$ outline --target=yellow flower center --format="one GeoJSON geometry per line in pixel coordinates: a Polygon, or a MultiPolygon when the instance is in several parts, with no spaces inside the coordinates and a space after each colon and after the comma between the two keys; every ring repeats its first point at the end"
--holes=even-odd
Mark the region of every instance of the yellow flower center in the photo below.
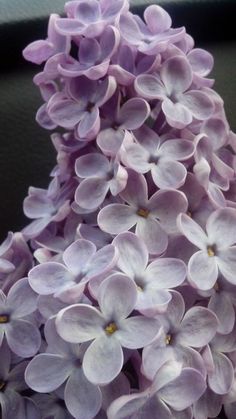
{"type": "Polygon", "coordinates": [[[142,292],[143,290],[143,289],[140,285],[136,285],[137,290],[138,292],[142,292]]]}
{"type": "Polygon", "coordinates": [[[109,335],[110,335],[116,332],[117,331],[117,327],[115,323],[113,322],[112,322],[108,324],[105,328],[106,333],[109,335]]]}
{"type": "Polygon", "coordinates": [[[211,257],[215,256],[215,252],[213,247],[212,246],[208,246],[207,249],[207,253],[209,257],[211,257]]]}
{"type": "Polygon", "coordinates": [[[4,314],[0,315],[0,324],[3,324],[8,322],[9,320],[9,316],[4,314]]]}
{"type": "Polygon", "coordinates": [[[165,340],[166,345],[169,345],[171,341],[171,335],[169,334],[167,334],[165,340]]]}
{"type": "Polygon", "coordinates": [[[137,215],[138,215],[144,218],[147,218],[149,214],[149,210],[145,209],[146,208],[142,208],[137,211],[137,215]]]}

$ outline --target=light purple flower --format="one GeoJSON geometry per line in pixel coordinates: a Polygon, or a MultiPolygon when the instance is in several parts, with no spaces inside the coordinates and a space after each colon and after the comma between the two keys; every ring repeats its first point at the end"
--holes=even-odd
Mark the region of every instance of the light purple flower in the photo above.
{"type": "Polygon", "coordinates": [[[88,38],[82,38],[79,44],[78,60],[67,56],[61,56],[58,65],[58,73],[65,77],[73,78],[83,75],[92,80],[98,80],[105,76],[107,73],[111,57],[115,52],[119,44],[120,36],[119,32],[114,26],[107,26],[99,40],[88,38]]]}
{"type": "Polygon", "coordinates": [[[171,409],[180,412],[192,405],[202,395],[205,390],[206,386],[204,379],[199,372],[191,368],[181,368],[181,364],[171,361],[166,363],[158,370],[152,383],[144,391],[135,393],[127,396],[122,396],[112,403],[108,410],[108,419],[124,419],[128,418],[133,419],[142,419],[155,417],[153,415],[154,411],[157,418],[170,419],[177,416],[173,416],[171,409]]]}
{"type": "Polygon", "coordinates": [[[134,81],[137,75],[145,73],[150,73],[159,67],[161,59],[160,55],[154,56],[148,56],[137,51],[129,45],[121,42],[117,51],[112,58],[108,70],[108,74],[114,76],[118,82],[122,85],[127,86],[131,85],[134,81]],[[127,60],[127,56],[130,58],[127,60]]]}
{"type": "Polygon", "coordinates": [[[70,40],[67,36],[61,35],[56,31],[55,24],[59,17],[59,15],[55,14],[51,14],[49,21],[48,28],[48,37],[46,40],[42,40],[36,41],[28,45],[23,51],[23,55],[25,59],[32,62],[36,64],[41,64],[49,58],[55,54],[64,52],[68,53],[70,49],[70,40]]]}
{"type": "Polygon", "coordinates": [[[75,200],[78,204],[78,205],[87,209],[95,209],[102,204],[109,190],[113,196],[118,195],[125,187],[127,182],[128,176],[127,172],[124,167],[118,163],[120,162],[110,161],[104,156],[99,153],[91,153],[82,156],[77,159],[75,165],[75,171],[78,177],[83,179],[75,192],[75,200]]]}
{"type": "Polygon", "coordinates": [[[78,138],[90,140],[94,139],[98,133],[100,128],[100,118],[99,109],[104,103],[108,101],[115,91],[116,87],[116,81],[111,75],[101,81],[90,80],[83,76],[79,76],[70,80],[68,84],[68,89],[69,95],[68,97],[61,93],[53,95],[47,106],[49,116],[53,122],[62,127],[71,129],[76,127],[78,138]]]}
{"type": "Polygon", "coordinates": [[[120,105],[121,96],[118,94],[113,97],[109,107],[105,110],[107,111],[108,121],[105,121],[105,127],[100,132],[97,137],[97,144],[104,154],[110,156],[115,157],[123,143],[127,132],[134,130],[142,126],[145,121],[148,117],[150,112],[150,106],[143,98],[132,98],[127,101],[121,106],[120,105]]]}
{"type": "Polygon", "coordinates": [[[178,225],[181,232],[200,250],[191,256],[188,265],[188,273],[190,282],[196,287],[202,290],[208,290],[214,286],[218,277],[219,270],[226,280],[235,285],[236,247],[232,245],[236,244],[236,213],[235,209],[227,208],[214,211],[207,220],[206,227],[206,232],[194,221],[190,217],[185,214],[178,215],[178,225]]]}
{"type": "Polygon", "coordinates": [[[8,419],[12,418],[17,419],[31,419],[25,415],[24,399],[20,396],[19,392],[26,390],[27,386],[24,380],[24,372],[27,364],[26,360],[20,363],[11,369],[11,354],[10,350],[7,345],[6,341],[3,341],[0,347],[0,356],[1,360],[0,365],[0,399],[1,413],[2,419],[8,419]]]}
{"type": "Polygon", "coordinates": [[[132,317],[128,317],[132,312],[135,306],[137,298],[137,290],[134,282],[123,274],[114,274],[106,279],[100,287],[99,300],[100,312],[97,308],[81,304],[77,304],[68,307],[60,311],[57,317],[56,322],[57,330],[60,336],[65,340],[72,343],[79,343],[93,341],[86,351],[83,360],[83,368],[85,375],[89,381],[95,384],[108,384],[118,375],[122,368],[124,360],[122,347],[130,349],[142,348],[150,343],[158,333],[159,329],[159,323],[157,320],[138,315],[132,317]]]}
{"type": "Polygon", "coordinates": [[[86,348],[84,345],[65,343],[58,335],[55,328],[55,319],[51,317],[46,324],[44,330],[46,339],[48,344],[47,351],[34,357],[28,365],[25,372],[25,380],[29,387],[40,393],[48,393],[57,389],[66,381],[64,393],[65,403],[72,416],[78,419],[93,419],[100,409],[102,402],[101,390],[96,386],[88,381],[83,372],[82,365],[83,354],[86,348]]]}
{"type": "Polygon", "coordinates": [[[67,18],[61,18],[57,20],[56,25],[58,32],[64,35],[83,35],[87,38],[93,38],[100,35],[108,25],[116,22],[122,12],[127,10],[129,6],[127,0],[103,0],[99,1],[95,0],[79,0],[72,2],[68,2],[65,6],[65,10],[68,16],[67,18]]]}
{"type": "Polygon", "coordinates": [[[117,253],[115,247],[109,244],[96,252],[96,247],[93,243],[83,239],[79,239],[70,245],[63,254],[63,263],[53,262],[46,262],[36,266],[29,272],[29,282],[34,291],[41,295],[53,295],[59,298],[63,301],[71,303],[78,301],[82,294],[86,285],[86,283],[110,271],[115,265],[117,257],[117,253]]]}
{"type": "Polygon", "coordinates": [[[161,331],[153,344],[143,350],[143,361],[142,368],[148,378],[152,380],[156,372],[161,366],[165,362],[169,360],[174,360],[179,362],[185,367],[190,367],[199,371],[204,377],[207,373],[201,357],[196,349],[200,348],[208,344],[216,334],[218,323],[217,316],[207,308],[200,306],[194,306],[185,312],[185,304],[183,299],[179,293],[172,291],[172,298],[165,313],[159,319],[162,325],[161,331]]]}
{"type": "Polygon", "coordinates": [[[172,139],[161,142],[157,134],[148,127],[144,125],[140,130],[135,132],[135,138],[139,144],[135,143],[126,146],[124,151],[125,159],[129,167],[139,173],[147,174],[150,170],[155,185],[161,189],[170,188],[177,189],[183,184],[187,175],[187,171],[184,165],[179,162],[189,159],[193,155],[195,147],[191,141],[182,139],[172,139]]]}
{"type": "Polygon", "coordinates": [[[150,100],[157,99],[162,101],[162,109],[169,125],[175,128],[182,129],[191,123],[194,118],[201,121],[207,119],[213,114],[214,106],[210,97],[202,91],[196,90],[189,90],[191,86],[193,78],[193,75],[191,67],[187,59],[183,55],[170,58],[164,62],[160,70],[160,77],[157,75],[139,75],[135,81],[135,88],[138,94],[145,98],[150,100]]]}
{"type": "Polygon", "coordinates": [[[119,26],[122,36],[128,44],[134,45],[141,52],[147,55],[156,55],[161,52],[165,51],[170,43],[174,43],[179,41],[185,36],[185,28],[177,28],[175,29],[171,28],[171,19],[167,12],[164,9],[157,5],[151,5],[145,9],[144,14],[145,24],[139,16],[130,13],[122,14],[119,22],[119,26]]]}
{"type": "Polygon", "coordinates": [[[175,190],[162,190],[155,193],[148,199],[147,183],[143,175],[138,174],[130,169],[128,172],[128,180],[126,188],[119,196],[128,204],[111,204],[104,207],[98,214],[98,224],[101,229],[111,234],[117,234],[129,230],[136,225],[135,233],[142,239],[143,239],[148,249],[149,253],[154,254],[161,254],[166,250],[168,243],[168,234],[172,234],[177,232],[176,221],[176,217],[182,210],[186,212],[187,206],[187,201],[183,193],[175,190]]]}
{"type": "Polygon", "coordinates": [[[6,297],[2,291],[0,291],[0,342],[2,343],[5,334],[8,345],[12,351],[19,356],[26,358],[34,355],[39,349],[41,341],[41,337],[38,328],[25,317],[36,310],[36,300],[37,296],[29,286],[27,278],[23,278],[16,283],[10,290],[6,297]]]}
{"type": "MultiPolygon", "coordinates": [[[[208,419],[209,417],[214,418],[218,417],[220,413],[222,406],[223,400],[223,396],[221,396],[215,393],[214,393],[208,386],[206,390],[203,394],[199,399],[199,400],[194,403],[193,410],[194,418],[197,419],[208,419]]],[[[232,418],[228,417],[230,418],[228,419],[234,419],[232,418]]]]}
{"type": "Polygon", "coordinates": [[[47,190],[38,188],[30,187],[29,190],[29,195],[25,199],[23,205],[25,216],[35,220],[22,230],[23,234],[26,238],[35,238],[53,221],[63,221],[70,211],[69,200],[73,191],[73,184],[63,185],[61,189],[59,180],[56,176],[50,183],[47,190]]]}
{"type": "MultiPolygon", "coordinates": [[[[234,369],[232,363],[228,357],[223,353],[225,349],[224,344],[221,346],[219,341],[217,341],[217,334],[216,337],[216,341],[214,344],[214,338],[211,343],[204,348],[201,354],[204,360],[207,369],[208,375],[208,384],[210,389],[215,393],[221,395],[227,394],[230,390],[232,386],[234,377],[234,369]]],[[[226,340],[224,336],[223,340],[226,340]]]]}
{"type": "Polygon", "coordinates": [[[119,257],[117,263],[117,267],[126,274],[129,278],[133,279],[137,287],[138,292],[138,296],[135,308],[143,314],[149,317],[154,317],[157,313],[161,313],[165,311],[171,299],[171,293],[167,290],[182,284],[186,276],[186,266],[181,260],[173,258],[166,258],[154,259],[148,266],[148,251],[143,241],[133,233],[128,232],[119,234],[112,242],[119,251],[119,257]]]}

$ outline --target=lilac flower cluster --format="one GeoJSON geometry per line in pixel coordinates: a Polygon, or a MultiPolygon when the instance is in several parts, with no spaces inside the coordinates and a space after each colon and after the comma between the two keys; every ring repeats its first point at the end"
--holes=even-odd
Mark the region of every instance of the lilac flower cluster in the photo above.
{"type": "Polygon", "coordinates": [[[72,0],[65,4],[65,18],[54,14],[50,16],[47,39],[34,42],[24,49],[24,58],[37,64],[45,64],[33,80],[40,90],[44,103],[37,112],[36,119],[42,127],[53,131],[51,138],[57,153],[57,164],[51,173],[51,181],[47,190],[31,187],[24,201],[24,212],[33,221],[19,233],[10,233],[0,248],[0,402],[2,419],[205,419],[217,417],[223,407],[228,419],[236,418],[236,226],[236,136],[229,128],[222,99],[212,88],[215,81],[207,78],[213,67],[213,57],[207,52],[194,46],[194,40],[181,28],[172,29],[171,17],[158,5],[147,6],[143,20],[130,12],[128,0],[72,0]]]}

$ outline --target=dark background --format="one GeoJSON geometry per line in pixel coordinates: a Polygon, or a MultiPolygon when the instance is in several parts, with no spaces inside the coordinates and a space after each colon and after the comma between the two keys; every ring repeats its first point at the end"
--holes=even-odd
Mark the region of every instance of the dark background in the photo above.
{"type": "MultiPolygon", "coordinates": [[[[0,0],[0,52],[1,56],[0,75],[0,218],[0,239],[4,238],[8,230],[16,230],[21,228],[27,223],[22,210],[22,202],[30,185],[41,187],[47,187],[49,180],[49,174],[55,163],[55,155],[49,138],[50,132],[42,129],[35,123],[35,114],[42,101],[39,92],[32,82],[33,75],[39,71],[39,67],[27,63],[22,59],[21,52],[26,45],[36,39],[42,39],[46,37],[48,15],[52,12],[63,13],[64,0],[0,0]]],[[[236,106],[235,94],[236,90],[236,36],[235,25],[230,25],[231,17],[236,15],[236,0],[175,0],[161,0],[156,2],[165,8],[171,14],[173,21],[173,26],[186,26],[187,31],[194,37],[197,47],[203,47],[212,52],[215,58],[215,66],[212,76],[216,79],[215,90],[221,94],[225,102],[226,112],[232,128],[236,132],[236,120],[235,116],[236,106]]],[[[142,14],[144,8],[155,1],[132,0],[132,9],[137,13],[142,14]]]]}

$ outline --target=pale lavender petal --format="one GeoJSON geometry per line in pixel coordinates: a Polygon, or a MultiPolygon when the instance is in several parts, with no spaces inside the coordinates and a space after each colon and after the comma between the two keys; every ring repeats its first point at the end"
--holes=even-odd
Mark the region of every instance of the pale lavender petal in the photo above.
{"type": "Polygon", "coordinates": [[[109,407],[112,402],[119,397],[130,393],[130,384],[128,379],[125,374],[121,372],[112,382],[105,386],[101,387],[102,397],[102,405],[105,410],[109,407]]]}
{"type": "Polygon", "coordinates": [[[17,317],[23,317],[35,311],[36,309],[36,304],[37,296],[34,292],[29,285],[27,278],[24,278],[17,281],[10,290],[7,297],[7,304],[13,309],[13,313],[14,318],[17,317]]]}
{"type": "Polygon", "coordinates": [[[95,138],[99,131],[100,127],[100,121],[99,110],[97,106],[95,106],[92,111],[93,112],[88,112],[84,113],[78,127],[78,133],[81,139],[82,138],[86,138],[91,139],[95,138]]]}
{"type": "Polygon", "coordinates": [[[78,239],[80,240],[77,240],[73,243],[64,251],[63,256],[63,260],[71,272],[75,275],[79,275],[85,268],[90,259],[95,255],[96,251],[96,246],[91,242],[87,240],[82,239],[78,239]]]}
{"type": "Polygon", "coordinates": [[[181,97],[181,104],[185,106],[192,114],[196,119],[203,120],[207,120],[213,113],[214,109],[214,105],[212,101],[209,96],[208,96],[203,92],[199,91],[195,91],[191,91],[186,93],[181,97]]]}
{"type": "Polygon", "coordinates": [[[228,294],[224,292],[219,292],[218,294],[217,290],[211,297],[209,302],[208,307],[211,310],[215,313],[219,321],[219,326],[218,324],[217,332],[223,334],[227,334],[231,332],[234,326],[235,322],[235,312],[232,300],[228,294]]]}
{"type": "Polygon", "coordinates": [[[137,216],[133,208],[127,205],[119,204],[111,204],[101,209],[98,215],[98,224],[101,229],[106,232],[112,234],[118,234],[124,232],[128,230],[136,224],[137,220],[137,216]]]}
{"type": "Polygon", "coordinates": [[[132,98],[127,101],[122,107],[119,114],[119,121],[121,125],[121,127],[125,129],[132,130],[139,128],[144,123],[148,116],[150,112],[150,107],[148,103],[143,99],[139,98],[132,98]]]}
{"type": "Polygon", "coordinates": [[[137,236],[143,240],[147,247],[149,253],[154,254],[160,254],[164,252],[167,248],[168,242],[168,237],[166,233],[158,221],[151,217],[143,218],[140,216],[137,221],[136,232],[137,236]]]}
{"type": "Polygon", "coordinates": [[[158,77],[150,74],[143,74],[145,75],[140,75],[135,79],[134,86],[137,93],[144,98],[153,100],[154,99],[160,99],[164,100],[166,96],[166,92],[165,88],[162,83],[158,77]]]}
{"type": "Polygon", "coordinates": [[[152,262],[147,268],[145,274],[145,278],[153,289],[162,289],[173,288],[183,283],[185,279],[186,275],[186,265],[181,260],[173,258],[161,258],[152,262]]]}
{"type": "Polygon", "coordinates": [[[87,269],[87,272],[85,278],[86,282],[88,279],[91,281],[96,278],[103,274],[103,275],[110,271],[115,265],[118,256],[116,248],[111,244],[109,244],[98,250],[94,256],[93,256],[92,260],[87,269]]]}
{"type": "Polygon", "coordinates": [[[143,290],[138,284],[138,299],[135,308],[141,313],[148,317],[155,317],[155,315],[164,313],[167,309],[167,307],[171,299],[171,294],[167,290],[152,288],[152,284],[145,286],[143,290]]]}
{"type": "Polygon", "coordinates": [[[83,208],[90,209],[92,210],[100,206],[103,202],[109,190],[109,180],[97,178],[92,178],[84,179],[80,184],[76,190],[75,195],[75,200],[77,204],[83,208]]]}
{"type": "Polygon", "coordinates": [[[102,150],[105,155],[115,157],[120,148],[125,137],[125,133],[124,130],[120,129],[115,130],[112,128],[108,128],[101,130],[98,135],[96,140],[97,144],[101,150],[102,150]]]}
{"type": "Polygon", "coordinates": [[[25,414],[24,401],[22,397],[13,389],[9,389],[6,393],[2,394],[2,391],[0,394],[0,399],[1,409],[2,419],[14,418],[15,419],[20,419],[24,418],[25,414]]]}
{"type": "Polygon", "coordinates": [[[185,304],[184,300],[182,296],[179,292],[172,290],[171,291],[172,298],[169,304],[167,309],[166,314],[168,321],[173,328],[178,327],[179,327],[181,321],[184,315],[185,311],[185,304]]]}
{"type": "Polygon", "coordinates": [[[175,56],[165,61],[161,68],[160,75],[161,73],[161,78],[169,94],[178,93],[182,93],[188,89],[192,82],[192,72],[191,67],[187,59],[183,56],[175,56]]]}
{"type": "Polygon", "coordinates": [[[101,392],[98,386],[93,385],[88,381],[83,372],[82,368],[78,368],[73,371],[66,384],[64,396],[65,396],[65,403],[69,412],[78,419],[93,419],[100,409],[101,408],[102,400],[101,392]]]}
{"type": "Polygon", "coordinates": [[[57,123],[53,122],[51,118],[49,116],[47,108],[47,103],[44,103],[37,111],[36,116],[35,118],[38,124],[44,128],[47,129],[51,130],[56,128],[57,127],[57,123]]]}
{"type": "Polygon", "coordinates": [[[126,276],[122,274],[117,273],[109,277],[104,281],[102,283],[99,290],[99,295],[98,299],[101,310],[105,318],[109,321],[119,322],[120,319],[124,319],[131,313],[134,308],[137,298],[137,293],[136,286],[133,280],[126,276]],[[122,298],[125,294],[126,298],[122,298]]]}
{"type": "Polygon", "coordinates": [[[190,406],[199,399],[199,398],[204,392],[206,388],[206,384],[204,379],[201,374],[197,371],[191,368],[184,368],[179,376],[172,382],[168,384],[160,390],[159,394],[162,400],[176,410],[179,411],[183,410],[190,406]]]}
{"type": "MultiPolygon", "coordinates": [[[[194,418],[199,419],[204,419],[209,417],[212,418],[217,417],[220,413],[222,406],[222,397],[216,394],[208,387],[205,392],[195,404],[194,404],[193,408],[194,418]]],[[[235,415],[233,417],[229,419],[234,419],[235,415]]]]}
{"type": "Polygon", "coordinates": [[[217,255],[217,263],[220,271],[227,280],[234,285],[236,284],[235,272],[236,266],[236,245],[225,250],[221,250],[217,255]]]}
{"type": "Polygon", "coordinates": [[[157,5],[151,5],[146,8],[144,12],[144,18],[149,28],[153,34],[160,33],[164,32],[170,28],[172,23],[170,15],[161,7],[157,5]]]}
{"type": "Polygon", "coordinates": [[[203,307],[193,307],[186,313],[181,323],[181,327],[178,333],[176,338],[178,343],[184,346],[192,346],[196,348],[199,348],[209,343],[214,336],[215,336],[218,325],[218,321],[216,315],[208,309],[203,307]]]}
{"type": "Polygon", "coordinates": [[[180,214],[177,219],[177,224],[180,231],[188,240],[196,246],[201,249],[206,249],[207,242],[207,238],[206,234],[198,224],[190,217],[186,214],[180,214]]]}
{"type": "Polygon", "coordinates": [[[213,212],[208,219],[206,225],[206,230],[208,234],[209,238],[212,242],[212,243],[216,245],[218,249],[226,249],[236,243],[236,210],[231,208],[223,208],[225,209],[220,209],[213,212]]]}
{"type": "Polygon", "coordinates": [[[25,373],[25,379],[28,386],[34,390],[41,393],[45,393],[50,392],[58,388],[62,384],[64,383],[73,370],[73,366],[72,362],[59,355],[55,354],[43,353],[45,354],[40,354],[33,358],[27,367],[25,373]]]}
{"type": "Polygon", "coordinates": [[[91,153],[82,156],[77,159],[75,163],[75,171],[78,177],[86,178],[89,177],[93,177],[97,176],[104,175],[109,171],[110,167],[110,166],[109,162],[107,158],[101,154],[97,153],[91,153]]]}
{"type": "Polygon", "coordinates": [[[230,390],[232,386],[234,377],[234,369],[232,363],[226,355],[222,353],[213,351],[212,353],[214,365],[214,371],[208,374],[208,380],[209,386],[215,393],[220,395],[227,394],[230,390]]]}
{"type": "Polygon", "coordinates": [[[165,157],[171,158],[172,159],[181,161],[190,158],[193,154],[195,150],[195,147],[193,142],[186,140],[181,139],[181,140],[176,139],[174,140],[168,140],[163,143],[160,147],[159,153],[165,157]]]}
{"type": "Polygon", "coordinates": [[[161,226],[167,234],[174,234],[178,233],[178,230],[176,222],[177,216],[181,213],[186,211],[188,206],[188,202],[185,195],[182,192],[174,190],[161,190],[153,194],[150,199],[148,204],[148,208],[155,217],[159,221],[161,226]]]}
{"type": "Polygon", "coordinates": [[[203,77],[207,76],[211,71],[213,67],[214,61],[212,54],[211,54],[207,51],[199,48],[195,48],[188,53],[187,57],[189,61],[194,72],[203,77]]]}
{"type": "Polygon", "coordinates": [[[86,2],[84,1],[80,1],[77,6],[76,9],[76,14],[75,16],[78,21],[83,23],[84,24],[89,24],[98,20],[100,20],[101,16],[100,6],[98,2],[95,0],[86,0],[86,2]]]}
{"type": "Polygon", "coordinates": [[[23,51],[23,55],[25,59],[36,64],[41,64],[49,58],[53,54],[55,50],[54,46],[50,41],[46,40],[39,40],[33,42],[26,47],[23,51]]]}
{"type": "Polygon", "coordinates": [[[141,316],[135,316],[124,320],[120,324],[120,329],[117,330],[115,336],[120,342],[123,347],[130,349],[135,349],[142,348],[147,345],[151,343],[158,334],[160,330],[160,324],[158,320],[141,316]]]}
{"type": "Polygon", "coordinates": [[[29,273],[29,281],[30,285],[34,291],[41,295],[47,295],[59,292],[64,289],[73,286],[75,282],[74,276],[71,274],[65,266],[59,263],[55,262],[47,262],[34,267],[29,273]]]}
{"type": "Polygon", "coordinates": [[[68,100],[57,101],[50,106],[48,110],[48,112],[49,116],[54,123],[65,128],[71,128],[75,126],[81,119],[83,117],[83,113],[81,110],[79,105],[75,102],[71,100],[67,99],[68,100]]]}
{"type": "Polygon", "coordinates": [[[149,152],[145,150],[146,149],[137,144],[132,144],[125,148],[125,159],[128,164],[129,168],[130,167],[139,173],[144,173],[148,172],[151,168],[151,165],[148,160],[150,156],[149,152]]]}
{"type": "Polygon", "coordinates": [[[165,159],[163,158],[156,164],[152,166],[151,171],[152,177],[155,184],[161,189],[166,189],[171,188],[176,189],[183,185],[187,175],[187,171],[183,164],[179,162],[171,160],[165,159]]]}
{"type": "Polygon", "coordinates": [[[215,257],[209,256],[206,251],[198,251],[192,255],[189,261],[188,268],[188,274],[190,282],[194,284],[198,289],[203,290],[208,290],[212,288],[215,284],[217,280],[218,276],[218,262],[215,257]]]}
{"type": "Polygon", "coordinates": [[[135,274],[139,274],[143,272],[147,265],[148,261],[148,252],[146,247],[143,241],[138,238],[134,233],[129,232],[125,232],[118,235],[113,241],[114,246],[118,249],[119,253],[119,257],[117,262],[117,266],[125,273],[132,278],[135,274]]]}
{"type": "Polygon", "coordinates": [[[101,336],[91,343],[84,356],[83,361],[83,367],[84,373],[87,378],[91,383],[104,385],[112,381],[120,372],[122,368],[123,364],[123,353],[120,342],[114,336],[101,336]]]}
{"type": "Polygon", "coordinates": [[[122,191],[121,196],[124,201],[128,203],[134,207],[138,209],[145,207],[146,204],[147,206],[148,190],[147,183],[145,177],[142,175],[137,173],[133,170],[131,169],[127,169],[128,175],[128,179],[127,184],[125,190],[122,191]]]}
{"type": "Polygon", "coordinates": [[[72,343],[80,343],[88,341],[100,336],[103,334],[105,323],[105,321],[102,315],[96,308],[89,306],[85,304],[75,304],[73,305],[61,310],[58,314],[56,320],[56,326],[58,334],[65,340],[72,343]]]}
{"type": "Polygon", "coordinates": [[[11,321],[7,326],[5,331],[8,344],[12,351],[19,356],[25,358],[30,357],[36,354],[39,349],[41,342],[41,336],[39,331],[37,327],[28,321],[15,319],[11,321]]]}
{"type": "MultiPolygon", "coordinates": [[[[126,395],[122,396],[112,402],[107,411],[108,419],[131,419],[135,417],[138,419],[142,419],[142,415],[140,418],[139,414],[140,410],[141,412],[145,409],[145,405],[148,400],[148,395],[144,393],[136,393],[138,394],[126,395]]],[[[171,413],[168,417],[163,416],[163,419],[171,419],[171,413]]]]}
{"type": "Polygon", "coordinates": [[[174,127],[175,128],[180,129],[184,128],[192,122],[192,115],[188,107],[179,102],[173,103],[170,99],[166,98],[165,99],[162,104],[162,109],[170,126],[174,127]]]}

